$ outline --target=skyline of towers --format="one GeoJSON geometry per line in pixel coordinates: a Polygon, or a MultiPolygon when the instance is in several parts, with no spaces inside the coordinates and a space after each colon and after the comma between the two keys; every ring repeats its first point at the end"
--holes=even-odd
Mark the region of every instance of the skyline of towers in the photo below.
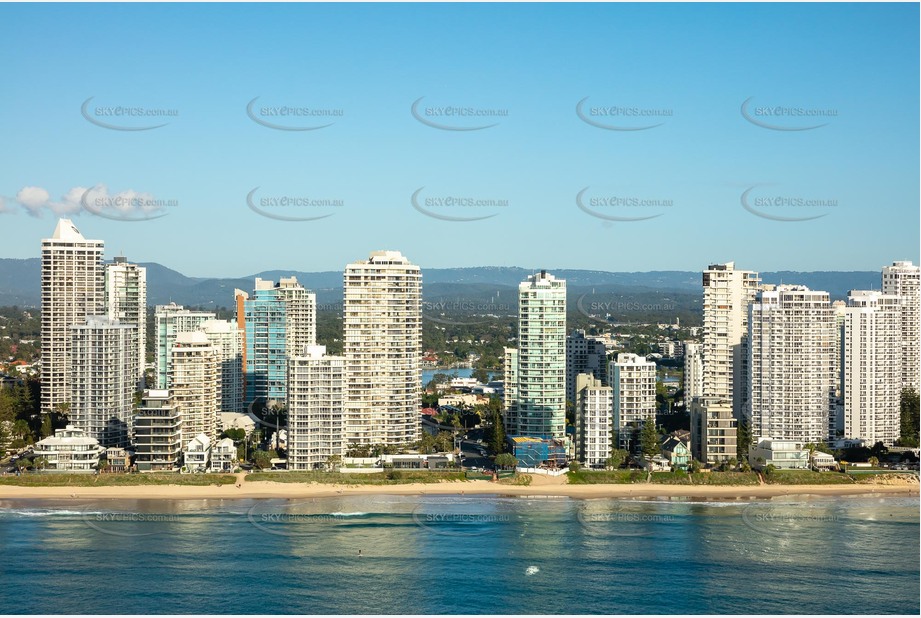
{"type": "Polygon", "coordinates": [[[41,355],[42,361],[41,384],[41,411],[46,413],[58,410],[65,404],[70,403],[71,375],[71,326],[83,323],[87,316],[104,314],[104,285],[103,262],[104,242],[100,240],[87,240],[69,219],[61,218],[58,222],[51,237],[41,241],[41,355]]]}
{"type": "Polygon", "coordinates": [[[343,277],[343,355],[346,359],[347,383],[345,402],[344,431],[346,444],[404,444],[416,441],[420,434],[422,331],[422,275],[419,266],[412,264],[399,251],[371,251],[369,258],[347,264],[343,277]]]}
{"type": "Polygon", "coordinates": [[[510,358],[517,365],[514,372],[517,379],[512,392],[514,399],[508,399],[510,391],[506,390],[506,432],[510,435],[547,438],[566,438],[566,282],[542,270],[538,274],[530,275],[519,284],[518,301],[519,310],[517,351],[510,358]]]}

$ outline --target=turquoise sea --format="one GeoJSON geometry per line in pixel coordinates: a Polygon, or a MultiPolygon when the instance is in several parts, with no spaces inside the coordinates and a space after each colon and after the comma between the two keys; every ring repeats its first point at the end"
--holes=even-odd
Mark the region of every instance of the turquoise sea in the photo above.
{"type": "Polygon", "coordinates": [[[633,614],[774,613],[838,614],[919,613],[919,502],[917,498],[865,497],[720,501],[658,500],[584,500],[490,496],[351,496],[334,498],[279,500],[114,500],[79,504],[49,501],[0,500],[0,605],[5,613],[188,613],[279,614],[629,613],[633,614]]]}

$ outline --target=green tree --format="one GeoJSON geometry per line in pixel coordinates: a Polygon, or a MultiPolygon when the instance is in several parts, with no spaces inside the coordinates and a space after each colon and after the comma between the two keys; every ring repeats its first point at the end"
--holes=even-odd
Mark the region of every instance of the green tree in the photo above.
{"type": "Polygon", "coordinates": [[[699,473],[701,470],[701,462],[695,459],[691,460],[689,468],[691,473],[699,473]]]}
{"type": "Polygon", "coordinates": [[[506,453],[501,453],[495,457],[495,462],[496,466],[505,469],[509,469],[517,467],[518,460],[512,454],[506,453]]]}
{"type": "Polygon", "coordinates": [[[605,464],[606,469],[611,470],[619,469],[626,460],[629,454],[625,449],[615,449],[617,448],[611,450],[610,456],[606,459],[605,464]]]}
{"type": "Polygon", "coordinates": [[[899,446],[918,448],[919,444],[919,423],[921,423],[921,417],[919,417],[919,393],[912,388],[907,388],[902,390],[900,400],[900,431],[899,446]]]}
{"type": "Polygon", "coordinates": [[[438,452],[448,452],[453,451],[453,433],[446,431],[441,431],[435,438],[435,446],[438,452]]]}
{"type": "Polygon", "coordinates": [[[230,438],[236,443],[243,441],[246,437],[245,430],[241,428],[231,428],[224,431],[222,435],[225,438],[230,438]]]}
{"type": "Polygon", "coordinates": [[[341,466],[342,462],[342,457],[338,455],[332,455],[327,458],[326,465],[326,470],[336,471],[341,466]]]}
{"type": "Polygon", "coordinates": [[[644,421],[640,434],[640,444],[642,453],[650,457],[660,452],[659,435],[655,425],[655,418],[651,416],[644,421]]]}
{"type": "Polygon", "coordinates": [[[570,461],[568,466],[570,471],[573,472],[578,472],[580,471],[582,467],[580,463],[576,460],[572,460],[574,461],[570,461]]]}
{"type": "Polygon", "coordinates": [[[748,456],[753,437],[751,433],[750,424],[744,419],[740,419],[737,424],[737,458],[740,460],[746,460],[748,456]]]}
{"type": "Polygon", "coordinates": [[[486,369],[481,367],[473,370],[471,377],[475,378],[478,382],[486,384],[489,380],[489,373],[486,369]]]}
{"type": "Polygon", "coordinates": [[[251,456],[253,463],[258,467],[262,469],[267,469],[271,468],[271,460],[273,457],[271,453],[260,449],[253,452],[251,456]]]}

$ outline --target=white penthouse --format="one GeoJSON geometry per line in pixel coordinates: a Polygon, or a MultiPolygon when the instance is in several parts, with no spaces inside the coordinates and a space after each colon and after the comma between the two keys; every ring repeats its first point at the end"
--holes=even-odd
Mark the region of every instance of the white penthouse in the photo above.
{"type": "Polygon", "coordinates": [[[139,471],[172,471],[178,469],[181,461],[182,445],[182,410],[168,390],[152,390],[145,391],[134,422],[135,444],[136,457],[135,462],[139,471]]]}
{"type": "Polygon", "coordinates": [[[104,449],[100,447],[98,441],[72,425],[68,425],[63,429],[56,429],[53,437],[48,437],[36,443],[34,451],[36,458],[42,458],[45,462],[44,469],[49,471],[89,473],[94,471],[98,466],[100,455],[104,449]]]}

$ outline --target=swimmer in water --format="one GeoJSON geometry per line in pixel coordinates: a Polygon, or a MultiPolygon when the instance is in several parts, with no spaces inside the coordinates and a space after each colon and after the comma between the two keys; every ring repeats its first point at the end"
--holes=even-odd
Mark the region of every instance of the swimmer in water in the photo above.
{"type": "Polygon", "coordinates": [[[358,557],[362,557],[362,551],[360,548],[358,551],[358,557]]]}

